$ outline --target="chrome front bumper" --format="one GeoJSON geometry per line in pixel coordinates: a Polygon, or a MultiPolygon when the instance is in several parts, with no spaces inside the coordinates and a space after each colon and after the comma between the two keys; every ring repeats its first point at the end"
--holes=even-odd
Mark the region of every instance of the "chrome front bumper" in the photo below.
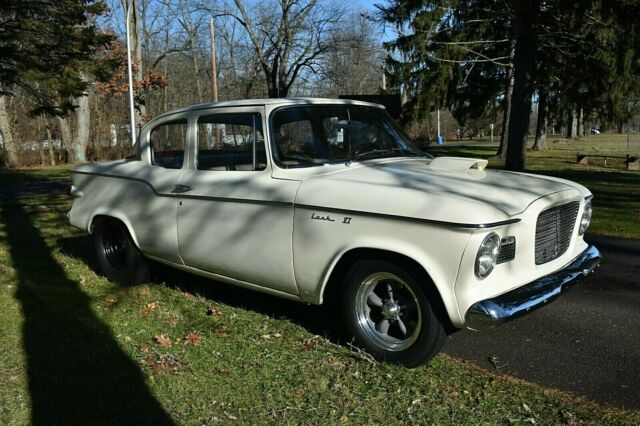
{"type": "Polygon", "coordinates": [[[596,247],[590,246],[583,253],[562,269],[511,291],[491,299],[487,299],[473,304],[465,314],[465,327],[472,330],[478,330],[492,327],[518,317],[543,306],[557,298],[581,278],[588,276],[598,267],[601,259],[600,253],[596,247]]]}

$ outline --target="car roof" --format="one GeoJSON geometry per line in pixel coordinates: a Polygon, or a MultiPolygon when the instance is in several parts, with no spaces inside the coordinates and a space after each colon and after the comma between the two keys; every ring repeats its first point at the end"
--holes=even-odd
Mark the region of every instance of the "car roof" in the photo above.
{"type": "Polygon", "coordinates": [[[356,105],[380,108],[384,108],[384,106],[378,104],[355,100],[346,99],[324,98],[300,97],[291,97],[287,98],[274,98],[256,99],[228,100],[216,102],[211,102],[192,105],[174,109],[156,116],[153,121],[157,119],[169,116],[176,114],[212,108],[233,107],[260,106],[300,105],[318,105],[327,104],[356,105]]]}

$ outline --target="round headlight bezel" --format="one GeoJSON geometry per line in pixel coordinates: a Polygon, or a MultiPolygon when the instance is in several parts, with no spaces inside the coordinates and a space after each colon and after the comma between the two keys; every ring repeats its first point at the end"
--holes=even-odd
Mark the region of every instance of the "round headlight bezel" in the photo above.
{"type": "Polygon", "coordinates": [[[494,231],[485,237],[479,247],[476,255],[474,271],[477,278],[484,279],[492,272],[496,264],[500,248],[500,238],[494,231]]]}
{"type": "Polygon", "coordinates": [[[579,226],[578,234],[582,236],[586,231],[589,227],[592,216],[593,209],[591,199],[588,199],[585,203],[579,226]]]}

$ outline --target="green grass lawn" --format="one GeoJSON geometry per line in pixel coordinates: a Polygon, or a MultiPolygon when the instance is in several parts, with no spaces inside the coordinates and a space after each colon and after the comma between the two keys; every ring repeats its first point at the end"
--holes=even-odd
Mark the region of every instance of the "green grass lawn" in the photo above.
{"type": "MultiPolygon", "coordinates": [[[[5,200],[0,206],[0,424],[194,424],[589,424],[640,424],[640,411],[601,406],[575,396],[490,372],[441,353],[429,365],[413,370],[376,362],[346,344],[338,344],[339,334],[335,313],[329,308],[306,306],[223,285],[178,272],[163,271],[163,282],[132,287],[118,287],[97,274],[91,239],[67,225],[65,214],[71,203],[67,197],[48,197],[26,200],[5,200]]],[[[637,231],[627,232],[633,222],[620,210],[638,207],[638,174],[589,167],[584,175],[567,163],[567,170],[555,166],[548,171],[587,183],[599,199],[607,199],[612,214],[594,219],[594,230],[616,233],[617,219],[623,235],[637,236],[637,231]],[[617,176],[607,182],[599,182],[597,176],[617,176]]],[[[68,170],[50,169],[0,173],[0,186],[66,178],[68,170]]],[[[556,158],[554,151],[532,154],[529,165],[537,171],[552,163],[544,157],[556,158]]],[[[475,147],[464,155],[491,156],[494,150],[475,147]]]]}

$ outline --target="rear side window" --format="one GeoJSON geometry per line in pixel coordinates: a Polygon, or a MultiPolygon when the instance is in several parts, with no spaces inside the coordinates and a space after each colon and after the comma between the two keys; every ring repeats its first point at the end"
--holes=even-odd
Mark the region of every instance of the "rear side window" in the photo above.
{"type": "Polygon", "coordinates": [[[198,140],[197,169],[215,171],[245,171],[264,170],[266,166],[266,154],[262,126],[261,115],[254,113],[237,113],[233,114],[218,114],[202,116],[198,119],[198,140]]]}
{"type": "Polygon", "coordinates": [[[179,169],[183,166],[187,134],[187,120],[178,120],[172,122],[164,123],[154,128],[151,132],[150,137],[150,141],[152,164],[161,167],[173,169],[179,169]]]}

